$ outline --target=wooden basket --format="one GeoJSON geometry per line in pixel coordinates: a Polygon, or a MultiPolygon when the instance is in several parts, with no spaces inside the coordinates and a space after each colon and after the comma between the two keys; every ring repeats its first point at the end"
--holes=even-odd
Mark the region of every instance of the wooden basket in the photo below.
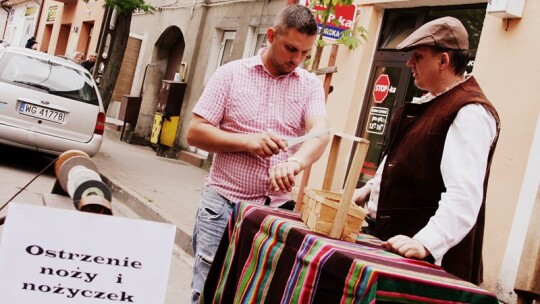
{"type": "MultiPolygon", "coordinates": [[[[301,215],[303,221],[312,231],[326,235],[330,234],[339,206],[342,195],[338,193],[323,190],[305,189],[304,194],[304,204],[301,215]]],[[[340,239],[351,242],[355,242],[357,238],[367,212],[363,208],[358,206],[351,201],[349,210],[344,223],[340,239]]]]}
{"type": "MultiPolygon", "coordinates": [[[[347,178],[346,177],[345,187],[342,194],[328,191],[304,188],[300,206],[301,210],[301,217],[303,221],[311,230],[325,235],[329,237],[343,240],[351,242],[355,242],[359,233],[365,217],[367,213],[363,208],[358,206],[352,201],[352,197],[355,190],[362,166],[366,156],[369,144],[368,140],[354,137],[356,148],[347,178]]],[[[331,149],[331,159],[333,154],[331,149]]]]}

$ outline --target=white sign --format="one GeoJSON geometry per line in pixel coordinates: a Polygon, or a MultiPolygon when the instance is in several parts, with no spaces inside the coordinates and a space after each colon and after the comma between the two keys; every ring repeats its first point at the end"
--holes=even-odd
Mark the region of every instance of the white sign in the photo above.
{"type": "Polygon", "coordinates": [[[384,134],[385,128],[387,124],[388,120],[388,115],[389,111],[388,108],[378,107],[371,107],[366,128],[366,132],[380,135],[384,134]]]}
{"type": "Polygon", "coordinates": [[[10,203],[0,245],[0,297],[2,303],[52,303],[56,304],[69,303],[73,304],[96,303],[164,303],[175,234],[175,226],[168,224],[45,207],[24,204],[10,203]]]}

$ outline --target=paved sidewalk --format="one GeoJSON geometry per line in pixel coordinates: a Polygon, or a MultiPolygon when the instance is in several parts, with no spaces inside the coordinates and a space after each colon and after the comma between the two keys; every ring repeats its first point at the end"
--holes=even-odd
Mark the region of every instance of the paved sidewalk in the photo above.
{"type": "Polygon", "coordinates": [[[180,248],[191,255],[192,230],[195,222],[195,215],[198,205],[206,171],[179,160],[159,157],[150,146],[133,145],[119,140],[119,132],[107,129],[105,134],[105,138],[99,153],[92,158],[97,166],[105,182],[109,185],[115,198],[124,203],[144,219],[169,223],[177,227],[175,244],[180,248]]]}

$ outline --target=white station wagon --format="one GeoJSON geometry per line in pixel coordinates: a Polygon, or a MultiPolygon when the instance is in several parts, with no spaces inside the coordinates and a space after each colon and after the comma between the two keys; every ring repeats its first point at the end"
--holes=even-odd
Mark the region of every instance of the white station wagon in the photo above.
{"type": "Polygon", "coordinates": [[[58,155],[68,150],[76,149],[93,156],[98,152],[102,143],[105,123],[105,114],[100,95],[95,82],[87,70],[70,59],[59,57],[33,50],[11,46],[0,43],[0,143],[38,151],[49,154],[58,155]]]}

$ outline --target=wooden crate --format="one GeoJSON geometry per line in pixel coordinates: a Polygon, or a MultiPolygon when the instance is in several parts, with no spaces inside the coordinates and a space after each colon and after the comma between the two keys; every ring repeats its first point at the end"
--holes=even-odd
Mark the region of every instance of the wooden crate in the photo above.
{"type": "Polygon", "coordinates": [[[328,191],[304,188],[302,199],[301,210],[301,217],[304,223],[312,230],[330,237],[351,242],[355,242],[367,212],[362,208],[352,202],[352,198],[369,145],[369,141],[359,138],[355,139],[356,148],[342,194],[328,191]]]}
{"type": "MultiPolygon", "coordinates": [[[[330,234],[338,209],[342,195],[334,192],[306,188],[304,192],[304,204],[301,215],[303,221],[312,231],[326,235],[330,234]]],[[[367,212],[361,207],[358,206],[351,201],[347,216],[346,216],[343,229],[339,238],[346,241],[355,242],[356,240],[367,212]]]]}

